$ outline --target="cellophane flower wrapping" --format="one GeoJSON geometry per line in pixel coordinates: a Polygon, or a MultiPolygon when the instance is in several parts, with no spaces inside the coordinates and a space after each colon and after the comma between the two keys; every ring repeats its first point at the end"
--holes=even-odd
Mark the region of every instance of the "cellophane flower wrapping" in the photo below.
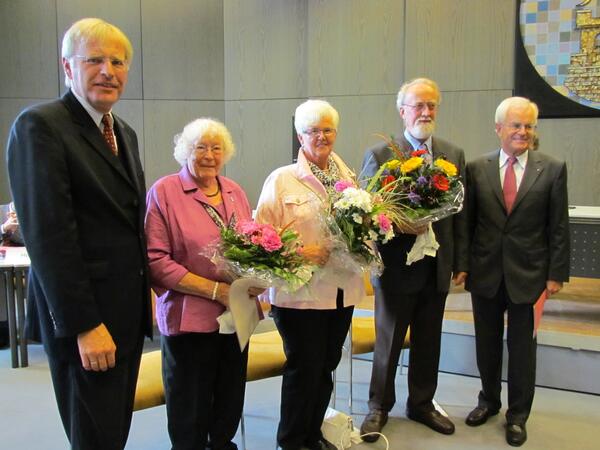
{"type": "Polygon", "coordinates": [[[226,274],[232,279],[243,277],[254,278],[264,281],[272,286],[290,293],[294,292],[309,282],[315,267],[299,254],[298,250],[302,245],[296,232],[287,227],[281,230],[276,230],[271,224],[259,224],[253,221],[242,221],[233,226],[221,229],[221,240],[206,249],[206,254],[222,273],[226,274]]]}
{"type": "Polygon", "coordinates": [[[436,158],[431,165],[426,163],[424,157],[426,150],[414,151],[407,155],[402,152],[392,138],[387,140],[388,146],[393,152],[395,156],[382,165],[376,174],[368,181],[367,190],[371,192],[387,191],[395,193],[401,212],[402,220],[414,227],[419,227],[442,219],[462,211],[464,196],[464,188],[459,176],[457,167],[451,162],[442,157],[436,158]]]}
{"type": "Polygon", "coordinates": [[[395,197],[395,193],[372,193],[360,188],[352,181],[341,180],[335,184],[335,195],[332,196],[329,210],[326,216],[326,221],[331,235],[332,247],[339,265],[354,272],[370,271],[375,274],[380,274],[383,269],[382,261],[374,243],[378,242],[385,243],[394,237],[393,223],[397,211],[391,199],[395,197]]]}

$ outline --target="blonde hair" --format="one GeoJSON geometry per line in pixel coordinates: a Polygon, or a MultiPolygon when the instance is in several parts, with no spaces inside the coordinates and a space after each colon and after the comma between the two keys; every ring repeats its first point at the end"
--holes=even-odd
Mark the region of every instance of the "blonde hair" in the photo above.
{"type": "Polygon", "coordinates": [[[223,141],[223,163],[227,163],[235,154],[235,147],[231,135],[225,125],[221,122],[215,119],[203,117],[196,119],[185,126],[182,132],[174,136],[174,150],[173,155],[176,161],[182,166],[186,164],[189,157],[194,148],[195,143],[207,136],[217,137],[223,141]]]}

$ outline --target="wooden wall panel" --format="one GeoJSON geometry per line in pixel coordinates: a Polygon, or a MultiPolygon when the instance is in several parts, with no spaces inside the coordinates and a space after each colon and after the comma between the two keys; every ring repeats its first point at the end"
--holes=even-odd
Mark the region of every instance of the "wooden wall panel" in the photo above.
{"type": "Polygon", "coordinates": [[[0,58],[0,98],[55,98],[58,92],[58,62],[55,0],[1,0],[0,5],[0,58]]]}
{"type": "Polygon", "coordinates": [[[302,97],[306,95],[306,48],[307,44],[306,27],[307,3],[302,1],[259,0],[226,0],[224,7],[225,99],[230,100],[284,98],[302,97]]]}
{"type": "Polygon", "coordinates": [[[511,95],[511,91],[500,90],[498,91],[473,91],[443,92],[442,102],[437,117],[437,128],[436,135],[445,138],[464,149],[467,162],[498,147],[499,142],[494,130],[494,117],[496,108],[501,101],[511,95]]]}
{"type": "Polygon", "coordinates": [[[585,205],[600,206],[600,186],[597,181],[600,177],[600,134],[598,130],[600,123],[600,118],[574,119],[541,119],[538,124],[538,132],[540,140],[540,150],[566,162],[568,170],[569,203],[573,205],[585,205]]]}
{"type": "Polygon", "coordinates": [[[296,107],[304,100],[292,99],[278,100],[230,101],[225,102],[226,124],[232,135],[237,148],[237,154],[228,164],[226,168],[226,174],[240,184],[245,190],[252,206],[255,207],[265,179],[274,169],[292,163],[292,140],[296,138],[292,131],[292,116],[296,107]]]}
{"type": "Polygon", "coordinates": [[[515,0],[437,0],[417,1],[407,0],[406,5],[406,35],[405,56],[406,80],[419,76],[426,76],[436,80],[444,91],[459,90],[513,89],[513,69],[515,0]]]}
{"type": "MultiPolygon", "coordinates": [[[[60,48],[65,31],[76,21],[85,17],[98,17],[118,27],[127,35],[131,42],[134,50],[134,55],[129,74],[128,84],[123,95],[123,99],[141,99],[143,95],[142,70],[142,61],[140,7],[139,1],[107,0],[100,2],[94,2],[78,0],[56,0],[58,21],[57,25],[58,47],[59,45],[58,55],[60,55],[60,48]]],[[[65,91],[63,71],[60,67],[60,79],[61,93],[65,91]]]]}
{"type": "Polygon", "coordinates": [[[174,1],[154,0],[142,0],[141,18],[143,39],[142,44],[144,91],[144,99],[215,100],[222,100],[224,88],[223,48],[223,5],[221,0],[178,0],[174,1]]]}
{"type": "Polygon", "coordinates": [[[360,0],[309,0],[308,23],[308,64],[306,68],[309,82],[308,96],[381,94],[395,93],[403,77],[404,13],[403,2],[391,0],[364,1],[360,0]]]}
{"type": "Polygon", "coordinates": [[[223,121],[225,116],[223,102],[203,101],[160,101],[146,100],[143,105],[144,124],[143,128],[146,182],[147,186],[151,185],[159,178],[165,175],[179,171],[180,167],[173,157],[173,140],[175,135],[181,132],[184,126],[196,118],[208,116],[223,121]]]}

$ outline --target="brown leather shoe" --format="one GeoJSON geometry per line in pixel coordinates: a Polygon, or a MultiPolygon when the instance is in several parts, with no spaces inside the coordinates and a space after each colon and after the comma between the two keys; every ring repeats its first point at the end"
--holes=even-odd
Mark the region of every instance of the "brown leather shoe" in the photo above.
{"type": "Polygon", "coordinates": [[[407,417],[412,420],[419,422],[440,433],[448,435],[453,434],[455,430],[455,426],[451,421],[436,410],[421,412],[407,410],[407,417]]]}
{"type": "Polygon", "coordinates": [[[371,443],[376,442],[379,438],[379,434],[368,434],[371,433],[380,433],[382,429],[388,421],[388,414],[386,411],[373,409],[372,408],[366,416],[361,426],[360,430],[361,438],[366,442],[371,443]]]}
{"type": "Polygon", "coordinates": [[[508,423],[506,427],[506,440],[509,445],[514,446],[522,446],[527,439],[527,434],[525,424],[512,424],[508,423]]]}
{"type": "Polygon", "coordinates": [[[472,426],[478,426],[483,424],[492,416],[497,415],[499,410],[493,411],[488,408],[484,406],[477,406],[469,413],[465,421],[467,425],[472,426]]]}

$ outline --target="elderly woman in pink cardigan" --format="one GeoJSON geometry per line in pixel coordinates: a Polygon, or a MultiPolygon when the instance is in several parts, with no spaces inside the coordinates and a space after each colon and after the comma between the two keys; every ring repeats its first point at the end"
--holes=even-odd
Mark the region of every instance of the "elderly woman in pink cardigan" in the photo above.
{"type": "Polygon", "coordinates": [[[320,429],[333,387],[332,372],[340,362],[342,345],[349,328],[354,307],[364,296],[362,274],[347,272],[341,273],[334,254],[329,252],[326,235],[319,217],[324,212],[335,183],[340,180],[351,180],[354,175],[332,148],[336,142],[339,114],[328,102],[321,100],[309,100],[297,107],[295,115],[295,127],[301,146],[297,163],[276,169],[265,181],[257,208],[257,221],[283,227],[289,224],[298,232],[304,244],[304,255],[322,267],[308,285],[291,294],[273,289],[269,293],[274,319],[283,340],[287,362],[283,376],[281,399],[281,417],[277,434],[278,445],[284,450],[313,449],[327,449],[331,445],[324,441],[320,429]]]}
{"type": "Polygon", "coordinates": [[[180,172],[159,179],[148,192],[147,201],[146,229],[152,285],[157,294],[156,315],[161,337],[162,359],[169,433],[173,449],[205,449],[209,440],[212,450],[236,449],[233,439],[242,413],[245,388],[248,347],[242,353],[235,334],[220,334],[217,319],[227,308],[229,297],[229,285],[211,262],[201,255],[204,248],[220,238],[220,229],[236,221],[251,219],[251,209],[245,193],[238,184],[219,174],[223,166],[233,156],[235,149],[229,132],[223,124],[213,119],[201,118],[188,124],[175,139],[174,156],[181,166],[180,172]]]}

